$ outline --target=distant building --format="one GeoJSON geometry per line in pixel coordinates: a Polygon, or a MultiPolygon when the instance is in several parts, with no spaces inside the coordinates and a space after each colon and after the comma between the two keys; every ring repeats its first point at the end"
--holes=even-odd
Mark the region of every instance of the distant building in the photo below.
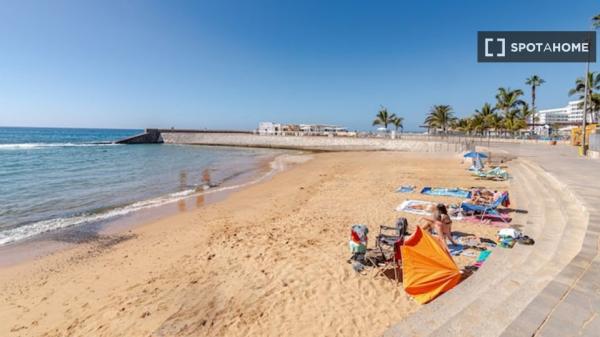
{"type": "Polygon", "coordinates": [[[333,125],[309,124],[284,124],[269,122],[260,122],[258,126],[257,132],[262,135],[282,134],[291,133],[298,133],[316,135],[340,134],[347,133],[348,129],[347,128],[333,125]]]}
{"type": "Polygon", "coordinates": [[[300,124],[300,130],[304,132],[316,133],[335,132],[348,132],[347,128],[333,125],[308,124],[300,124]]]}
{"type": "MultiPolygon", "coordinates": [[[[574,126],[579,126],[583,121],[583,109],[582,104],[583,100],[569,101],[567,106],[559,108],[539,110],[535,115],[536,119],[535,123],[536,127],[536,133],[543,134],[552,126],[557,125],[562,129],[568,129],[574,126]]],[[[586,122],[590,123],[594,121],[593,114],[588,114],[586,122]]],[[[533,125],[533,116],[530,116],[527,122],[529,125],[533,125]]]]}
{"type": "Polygon", "coordinates": [[[262,135],[275,134],[280,128],[280,124],[276,124],[271,122],[260,122],[258,128],[258,133],[262,135]]]}

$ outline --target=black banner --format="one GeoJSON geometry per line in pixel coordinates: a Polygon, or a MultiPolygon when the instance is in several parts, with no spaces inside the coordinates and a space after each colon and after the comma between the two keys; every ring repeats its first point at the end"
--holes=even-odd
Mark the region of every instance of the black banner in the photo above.
{"type": "Polygon", "coordinates": [[[477,36],[478,42],[478,62],[596,62],[596,31],[480,31],[477,36]]]}

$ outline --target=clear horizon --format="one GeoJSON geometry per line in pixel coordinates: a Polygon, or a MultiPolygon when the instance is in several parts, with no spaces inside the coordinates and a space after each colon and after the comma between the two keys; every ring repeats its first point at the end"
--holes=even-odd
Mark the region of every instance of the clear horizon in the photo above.
{"type": "MultiPolygon", "coordinates": [[[[233,129],[254,129],[260,121],[333,124],[345,126],[352,130],[372,130],[371,123],[381,104],[403,118],[406,131],[417,131],[430,107],[435,104],[450,104],[458,117],[470,115],[485,102],[494,103],[497,87],[521,88],[530,101],[530,90],[524,83],[527,77],[537,74],[547,81],[537,90],[537,109],[558,108],[577,98],[566,93],[584,73],[586,65],[579,63],[551,63],[483,64],[476,61],[476,34],[482,30],[590,30],[592,17],[600,12],[598,1],[558,2],[550,4],[546,1],[487,3],[472,1],[460,6],[445,2],[423,2],[409,5],[387,2],[372,4],[350,1],[318,2],[314,1],[296,2],[267,1],[255,2],[231,1],[212,3],[185,1],[170,5],[152,1],[79,3],[75,1],[61,1],[49,3],[8,1],[0,14],[0,126],[132,129],[157,127],[233,129]]],[[[599,71],[597,64],[591,64],[591,71],[599,71]]]]}

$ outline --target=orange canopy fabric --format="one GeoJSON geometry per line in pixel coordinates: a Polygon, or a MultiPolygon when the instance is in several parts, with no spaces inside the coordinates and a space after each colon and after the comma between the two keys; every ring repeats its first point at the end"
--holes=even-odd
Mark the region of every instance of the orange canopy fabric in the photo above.
{"type": "Polygon", "coordinates": [[[402,259],[403,282],[405,290],[408,294],[414,297],[416,301],[422,304],[429,302],[440,294],[452,288],[460,281],[461,277],[460,271],[447,251],[437,240],[417,226],[415,233],[408,238],[401,247],[402,259]]]}

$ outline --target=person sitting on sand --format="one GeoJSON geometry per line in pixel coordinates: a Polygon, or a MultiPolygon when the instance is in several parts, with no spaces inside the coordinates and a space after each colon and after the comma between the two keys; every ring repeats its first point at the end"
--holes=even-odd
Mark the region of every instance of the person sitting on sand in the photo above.
{"type": "Polygon", "coordinates": [[[447,238],[454,246],[457,243],[453,240],[451,232],[452,221],[448,213],[447,208],[444,204],[440,203],[435,206],[435,207],[430,217],[423,217],[419,219],[419,225],[423,225],[422,229],[427,231],[433,234],[433,230],[437,231],[435,234],[439,236],[442,242],[446,243],[447,238]]]}

